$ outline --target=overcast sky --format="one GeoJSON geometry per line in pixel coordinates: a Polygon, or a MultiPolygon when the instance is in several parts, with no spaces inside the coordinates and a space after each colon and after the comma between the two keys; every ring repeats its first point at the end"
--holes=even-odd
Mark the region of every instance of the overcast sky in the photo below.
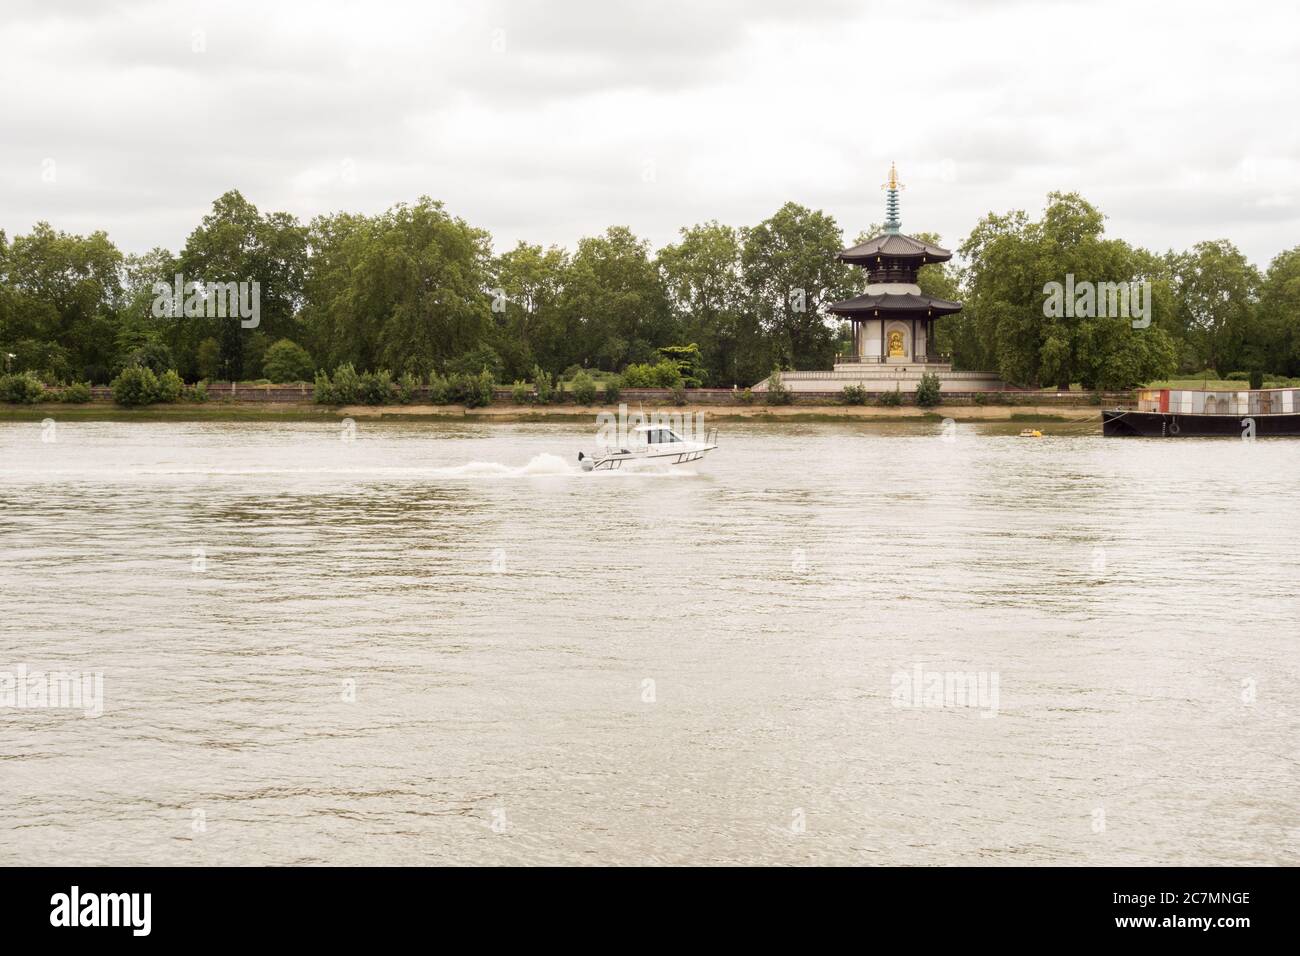
{"type": "Polygon", "coordinates": [[[893,159],[903,180],[903,231],[935,231],[955,247],[986,212],[1022,208],[1037,213],[1050,189],[1079,190],[1107,214],[1110,234],[1161,250],[1226,236],[1259,264],[1300,242],[1300,14],[1295,3],[1060,3],[810,0],[524,2],[77,2],[6,0],[0,13],[0,226],[12,237],[42,218],[69,232],[104,228],[125,252],[179,247],[218,194],[235,187],[264,211],[287,210],[304,219],[334,210],[376,212],[426,193],[493,235],[499,250],[525,240],[563,245],[621,223],[660,247],[681,227],[710,219],[753,225],[790,199],[831,213],[849,237],[883,218],[881,184],[893,159]]]}

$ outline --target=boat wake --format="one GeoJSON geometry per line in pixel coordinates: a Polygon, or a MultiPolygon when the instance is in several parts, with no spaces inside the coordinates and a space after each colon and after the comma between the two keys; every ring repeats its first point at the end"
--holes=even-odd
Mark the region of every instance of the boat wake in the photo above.
{"type": "Polygon", "coordinates": [[[520,466],[488,461],[473,461],[453,466],[295,467],[220,467],[147,465],[143,467],[127,464],[114,468],[24,468],[18,469],[0,468],[0,482],[24,482],[57,479],[126,482],[152,478],[171,479],[267,478],[284,477],[425,480],[431,479],[478,480],[581,477],[587,480],[626,476],[690,476],[698,473],[688,469],[627,468],[622,471],[591,473],[583,471],[577,461],[542,452],[520,466]]]}

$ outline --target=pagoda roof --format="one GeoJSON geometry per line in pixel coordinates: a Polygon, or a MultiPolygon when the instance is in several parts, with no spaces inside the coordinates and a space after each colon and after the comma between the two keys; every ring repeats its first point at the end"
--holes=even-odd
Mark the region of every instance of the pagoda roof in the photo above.
{"type": "Polygon", "coordinates": [[[931,262],[942,262],[951,258],[951,252],[929,243],[900,233],[882,233],[864,242],[841,252],[838,257],[840,261],[855,264],[872,264],[877,257],[906,258],[924,258],[931,262]]]}
{"type": "Polygon", "coordinates": [[[917,293],[885,293],[867,294],[831,304],[828,311],[838,315],[861,318],[875,317],[877,313],[895,314],[900,313],[916,315],[941,315],[959,312],[962,307],[961,303],[940,299],[917,293]]]}

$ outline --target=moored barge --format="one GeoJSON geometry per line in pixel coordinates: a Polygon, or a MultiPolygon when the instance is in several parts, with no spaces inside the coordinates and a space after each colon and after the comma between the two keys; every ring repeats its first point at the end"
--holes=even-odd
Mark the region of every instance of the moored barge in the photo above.
{"type": "Polygon", "coordinates": [[[1113,437],[1300,437],[1300,389],[1239,390],[1147,389],[1138,391],[1137,409],[1103,410],[1103,435],[1113,437]]]}

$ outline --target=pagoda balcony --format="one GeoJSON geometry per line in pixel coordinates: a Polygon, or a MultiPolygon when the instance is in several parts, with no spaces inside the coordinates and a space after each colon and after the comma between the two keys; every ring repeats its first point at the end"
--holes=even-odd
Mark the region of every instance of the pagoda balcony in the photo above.
{"type": "Polygon", "coordinates": [[[951,353],[933,353],[920,358],[904,359],[895,358],[893,362],[876,355],[865,356],[857,355],[836,355],[834,361],[834,365],[877,365],[936,364],[951,364],[951,353]]]}

